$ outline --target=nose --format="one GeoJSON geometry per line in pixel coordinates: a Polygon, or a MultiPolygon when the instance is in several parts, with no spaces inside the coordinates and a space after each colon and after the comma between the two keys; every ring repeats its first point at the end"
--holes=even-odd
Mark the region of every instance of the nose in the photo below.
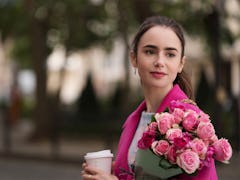
{"type": "Polygon", "coordinates": [[[164,64],[164,57],[160,54],[162,53],[159,53],[155,61],[154,62],[154,66],[158,67],[162,67],[164,64]]]}

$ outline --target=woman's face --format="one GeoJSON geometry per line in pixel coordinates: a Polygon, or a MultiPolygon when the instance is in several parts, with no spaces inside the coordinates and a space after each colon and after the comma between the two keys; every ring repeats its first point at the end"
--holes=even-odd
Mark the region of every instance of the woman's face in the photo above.
{"type": "Polygon", "coordinates": [[[173,85],[173,81],[176,79],[177,73],[181,73],[185,61],[185,57],[182,58],[181,54],[182,50],[181,43],[174,31],[169,28],[161,26],[154,26],[144,33],[139,42],[137,50],[137,54],[131,54],[131,61],[134,67],[138,69],[139,77],[140,75],[142,85],[147,88],[148,87],[164,88],[171,89],[173,85]]]}

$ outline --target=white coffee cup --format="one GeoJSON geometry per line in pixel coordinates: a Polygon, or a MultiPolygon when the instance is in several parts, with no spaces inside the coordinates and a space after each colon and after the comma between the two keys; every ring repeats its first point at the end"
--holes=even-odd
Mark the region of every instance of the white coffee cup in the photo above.
{"type": "Polygon", "coordinates": [[[95,167],[104,171],[110,174],[111,174],[111,170],[112,162],[113,155],[110,150],[104,150],[100,151],[87,153],[84,157],[86,161],[87,164],[91,166],[95,167]]]}

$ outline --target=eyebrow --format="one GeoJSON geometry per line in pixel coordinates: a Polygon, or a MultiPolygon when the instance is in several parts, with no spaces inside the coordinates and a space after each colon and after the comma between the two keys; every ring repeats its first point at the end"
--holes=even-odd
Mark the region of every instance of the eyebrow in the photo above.
{"type": "MultiPolygon", "coordinates": [[[[147,45],[142,48],[149,48],[158,49],[158,47],[154,45],[147,45]]],[[[176,48],[172,47],[165,47],[164,50],[173,50],[178,52],[178,50],[176,48]]]]}
{"type": "Polygon", "coordinates": [[[179,51],[175,48],[171,47],[167,47],[163,49],[168,50],[173,50],[178,52],[179,51]]]}

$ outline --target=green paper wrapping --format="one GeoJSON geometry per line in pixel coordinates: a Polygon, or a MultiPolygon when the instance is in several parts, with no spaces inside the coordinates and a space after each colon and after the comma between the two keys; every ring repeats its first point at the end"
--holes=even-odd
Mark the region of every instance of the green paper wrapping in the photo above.
{"type": "Polygon", "coordinates": [[[159,166],[161,158],[156,155],[151,151],[148,149],[144,150],[140,149],[137,152],[135,162],[135,180],[163,180],[183,173],[183,171],[178,167],[172,167],[164,168],[160,166],[159,166]]]}

